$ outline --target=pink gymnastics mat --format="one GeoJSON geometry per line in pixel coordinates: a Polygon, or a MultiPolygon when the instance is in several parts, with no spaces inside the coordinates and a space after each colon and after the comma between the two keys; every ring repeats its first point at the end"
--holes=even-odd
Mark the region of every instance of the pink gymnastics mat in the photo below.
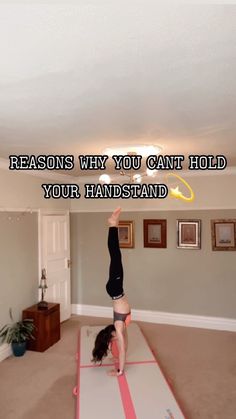
{"type": "Polygon", "coordinates": [[[174,396],[170,386],[163,374],[138,325],[132,322],[128,329],[129,348],[128,349],[125,374],[119,377],[110,377],[105,373],[110,369],[114,367],[110,354],[104,360],[102,366],[91,364],[91,355],[96,335],[104,327],[100,326],[82,326],[78,342],[78,348],[77,359],[78,363],[77,380],[77,385],[73,392],[76,397],[76,419],[92,419],[96,418],[107,419],[186,419],[174,396]]]}

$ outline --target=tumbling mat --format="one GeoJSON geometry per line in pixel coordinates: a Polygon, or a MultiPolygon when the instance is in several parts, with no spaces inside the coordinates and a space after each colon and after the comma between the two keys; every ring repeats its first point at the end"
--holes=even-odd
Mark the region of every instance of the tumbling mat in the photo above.
{"type": "Polygon", "coordinates": [[[178,404],[169,385],[162,372],[138,325],[133,323],[127,328],[128,334],[128,350],[126,359],[125,374],[119,377],[112,377],[107,375],[108,370],[114,368],[114,364],[111,360],[111,353],[104,359],[102,365],[94,365],[91,361],[95,338],[97,334],[104,326],[83,326],[81,329],[78,344],[77,360],[78,364],[77,379],[77,385],[74,389],[74,394],[77,398],[76,411],[76,419],[93,419],[98,417],[104,419],[186,419],[178,404]]]}

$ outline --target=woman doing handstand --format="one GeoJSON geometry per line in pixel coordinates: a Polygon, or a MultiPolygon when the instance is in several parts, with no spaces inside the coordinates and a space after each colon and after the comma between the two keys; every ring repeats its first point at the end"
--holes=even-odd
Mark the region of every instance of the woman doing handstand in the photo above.
{"type": "Polygon", "coordinates": [[[119,355],[118,353],[119,361],[119,366],[118,370],[113,370],[109,371],[109,375],[122,375],[124,371],[125,362],[128,343],[127,336],[127,332],[126,328],[130,322],[131,318],[131,313],[129,304],[123,289],[123,269],[120,249],[119,247],[118,228],[119,216],[122,208],[117,208],[108,220],[109,227],[108,238],[108,247],[110,255],[110,259],[109,278],[106,287],[107,292],[112,299],[113,303],[113,315],[114,313],[113,323],[100,331],[97,336],[95,341],[95,345],[92,353],[93,357],[92,362],[102,362],[102,360],[106,355],[111,346],[115,339],[118,344],[119,355]]]}

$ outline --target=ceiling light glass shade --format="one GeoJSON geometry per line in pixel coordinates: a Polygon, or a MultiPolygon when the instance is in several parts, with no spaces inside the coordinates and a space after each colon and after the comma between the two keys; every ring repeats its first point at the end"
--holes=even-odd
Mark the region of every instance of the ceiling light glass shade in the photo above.
{"type": "Polygon", "coordinates": [[[133,177],[133,181],[137,183],[141,183],[142,179],[142,176],[139,174],[135,174],[133,177]]]}
{"type": "Polygon", "coordinates": [[[130,145],[124,146],[126,145],[123,146],[109,147],[103,150],[101,154],[108,155],[110,158],[114,155],[132,155],[132,154],[136,155],[140,155],[144,157],[146,157],[150,155],[155,155],[159,154],[162,150],[162,148],[158,145],[130,145]]]}
{"type": "Polygon", "coordinates": [[[111,179],[109,175],[105,174],[102,174],[99,178],[99,182],[104,183],[102,184],[106,183],[104,184],[109,184],[111,183],[111,179]]]}
{"type": "Polygon", "coordinates": [[[146,171],[146,175],[150,177],[155,177],[158,171],[156,169],[152,170],[147,168],[146,171]]]}

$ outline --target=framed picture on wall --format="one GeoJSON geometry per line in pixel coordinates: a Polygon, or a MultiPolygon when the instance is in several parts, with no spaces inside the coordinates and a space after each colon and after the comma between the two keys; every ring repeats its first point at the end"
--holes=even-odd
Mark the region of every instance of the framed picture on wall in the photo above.
{"type": "Polygon", "coordinates": [[[201,247],[201,220],[177,220],[177,248],[190,249],[200,249],[201,247]]]}
{"type": "Polygon", "coordinates": [[[236,219],[230,219],[226,220],[222,219],[223,220],[211,220],[212,251],[213,250],[220,251],[224,250],[231,251],[235,251],[236,249],[236,219]]]}
{"type": "Polygon", "coordinates": [[[167,246],[167,235],[166,233],[167,221],[162,219],[144,219],[143,222],[144,245],[144,247],[157,248],[166,248],[167,246]]]}
{"type": "Polygon", "coordinates": [[[132,221],[119,221],[118,230],[119,238],[119,242],[120,248],[133,248],[134,246],[134,222],[132,221]]]}

